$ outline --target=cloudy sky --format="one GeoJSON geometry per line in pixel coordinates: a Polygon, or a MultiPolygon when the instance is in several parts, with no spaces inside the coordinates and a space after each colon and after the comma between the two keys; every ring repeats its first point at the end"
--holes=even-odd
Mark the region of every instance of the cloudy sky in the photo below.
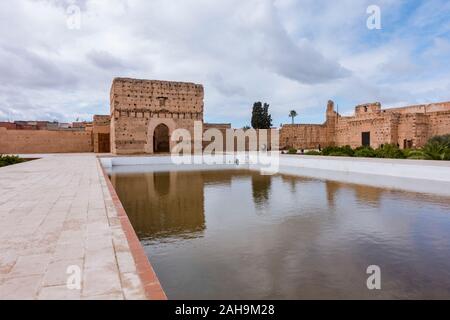
{"type": "Polygon", "coordinates": [[[205,120],[211,122],[230,122],[237,127],[249,124],[252,102],[261,100],[270,103],[275,125],[289,122],[288,111],[295,108],[299,114],[297,121],[302,123],[323,121],[327,99],[335,99],[341,113],[350,113],[356,104],[377,101],[388,106],[450,100],[450,0],[415,1],[411,0],[346,0],[340,1],[318,0],[37,0],[1,0],[0,5],[0,119],[89,120],[93,114],[109,114],[109,90],[113,77],[129,77],[197,82],[205,86],[205,120]],[[366,23],[368,18],[367,7],[374,4],[381,8],[381,30],[368,30],[366,23]],[[68,28],[73,17],[73,5],[81,9],[80,29],[68,28]]]}

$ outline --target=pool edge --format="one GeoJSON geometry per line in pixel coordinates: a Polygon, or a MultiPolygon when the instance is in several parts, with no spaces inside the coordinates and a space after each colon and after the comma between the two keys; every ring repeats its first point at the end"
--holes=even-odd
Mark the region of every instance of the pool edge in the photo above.
{"type": "Polygon", "coordinates": [[[168,300],[168,299],[154,270],[142,246],[132,225],[124,208],[104,167],[99,159],[97,158],[108,189],[110,194],[118,216],[119,217],[122,229],[125,235],[136,266],[137,272],[142,283],[146,297],[150,300],[168,300]]]}

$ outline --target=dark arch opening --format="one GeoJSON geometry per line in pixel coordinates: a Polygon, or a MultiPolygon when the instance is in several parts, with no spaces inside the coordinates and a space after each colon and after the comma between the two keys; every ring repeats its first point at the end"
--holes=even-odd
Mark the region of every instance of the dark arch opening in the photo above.
{"type": "Polygon", "coordinates": [[[160,124],[155,128],[153,136],[153,148],[154,153],[166,153],[170,152],[170,151],[169,128],[164,124],[160,124]]]}

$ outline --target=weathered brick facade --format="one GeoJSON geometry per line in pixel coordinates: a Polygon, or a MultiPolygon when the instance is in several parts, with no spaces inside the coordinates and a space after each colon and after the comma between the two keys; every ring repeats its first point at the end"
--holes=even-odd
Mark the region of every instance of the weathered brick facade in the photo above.
{"type": "Polygon", "coordinates": [[[90,152],[103,153],[110,153],[110,116],[106,115],[94,115],[94,122],[73,123],[70,129],[48,126],[49,123],[44,121],[35,121],[35,123],[43,123],[42,128],[35,125],[25,125],[6,122],[0,123],[0,154],[7,154],[22,153],[26,154],[49,153],[86,153],[90,152]]]}
{"type": "MultiPolygon", "coordinates": [[[[176,129],[183,129],[189,132],[192,140],[196,137],[202,139],[201,132],[194,133],[194,123],[199,120],[203,125],[203,131],[216,128],[223,136],[223,150],[227,146],[225,132],[234,133],[230,124],[203,124],[204,100],[204,90],[202,85],[193,83],[117,78],[113,82],[110,94],[110,116],[94,116],[94,123],[83,123],[67,132],[60,126],[51,131],[52,123],[36,121],[34,125],[29,122],[0,123],[0,153],[89,152],[123,154],[152,154],[156,152],[169,152],[177,142],[171,141],[171,136],[176,129]],[[30,127],[34,130],[17,130],[30,127]],[[45,129],[37,130],[44,125],[45,129]]],[[[283,125],[281,129],[279,145],[282,150],[291,147],[299,149],[318,149],[319,147],[348,145],[356,147],[366,144],[375,148],[388,143],[397,144],[402,148],[422,147],[432,136],[450,133],[450,102],[436,103],[398,108],[381,109],[381,103],[372,103],[356,106],[354,116],[341,116],[335,110],[333,102],[329,100],[326,111],[326,121],[322,124],[283,125]]],[[[272,133],[268,131],[268,141],[257,141],[257,148],[273,150],[271,142],[272,133]]],[[[205,148],[211,141],[197,141],[199,146],[205,148]]],[[[245,150],[249,149],[249,141],[245,139],[245,150]]]]}
{"type": "Polygon", "coordinates": [[[93,152],[92,133],[87,131],[51,130],[9,130],[0,127],[0,154],[14,154],[59,153],[82,153],[93,152]]]}
{"type": "Polygon", "coordinates": [[[337,114],[334,110],[334,103],[329,100],[326,113],[326,121],[322,124],[305,124],[283,125],[280,131],[280,148],[284,149],[292,147],[300,149],[318,149],[318,148],[330,145],[334,145],[334,143],[336,132],[337,114]]]}
{"type": "Polygon", "coordinates": [[[374,148],[386,143],[397,144],[402,148],[421,147],[433,136],[450,133],[450,102],[436,103],[398,108],[381,109],[381,103],[371,103],[356,106],[354,116],[341,116],[334,109],[334,103],[329,101],[326,114],[326,123],[319,125],[283,125],[280,134],[280,147],[285,148],[293,147],[299,149],[316,149],[320,147],[349,145],[356,148],[366,143],[374,148]]]}
{"type": "Polygon", "coordinates": [[[116,154],[140,154],[144,153],[151,154],[157,152],[168,152],[173,143],[169,140],[173,131],[180,128],[187,129],[194,138],[194,121],[203,121],[204,95],[203,85],[191,83],[146,80],[140,80],[124,78],[115,78],[111,90],[111,151],[116,154]]]}
{"type": "Polygon", "coordinates": [[[107,115],[94,115],[93,121],[92,134],[93,144],[95,153],[109,153],[111,149],[110,148],[110,143],[111,139],[110,134],[110,129],[111,117],[107,115]]]}

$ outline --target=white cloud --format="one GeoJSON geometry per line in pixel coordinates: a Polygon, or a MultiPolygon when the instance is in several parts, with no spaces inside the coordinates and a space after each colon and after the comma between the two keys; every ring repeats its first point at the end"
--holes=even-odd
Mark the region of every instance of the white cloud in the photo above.
{"type": "MultiPolygon", "coordinates": [[[[0,119],[11,113],[22,118],[56,118],[71,120],[109,111],[109,90],[112,79],[118,76],[199,82],[205,85],[206,120],[225,122],[231,121],[237,126],[249,123],[252,102],[262,100],[270,103],[275,125],[289,120],[286,113],[295,107],[305,121],[322,115],[328,98],[336,99],[350,109],[354,103],[377,101],[390,104],[406,101],[413,103],[431,99],[450,99],[446,86],[448,82],[440,76],[434,75],[427,67],[443,72],[448,71],[439,60],[427,61],[426,56],[436,57],[445,50],[447,38],[437,35],[432,48],[423,53],[423,61],[417,54],[417,47],[423,39],[395,32],[399,17],[399,2],[390,0],[379,1],[382,8],[384,30],[371,33],[366,29],[366,8],[370,1],[355,2],[347,0],[337,2],[305,0],[224,0],[220,1],[200,0],[76,0],[82,11],[81,30],[69,30],[66,26],[66,9],[69,2],[62,0],[18,0],[10,3],[0,2],[0,119]]],[[[420,10],[420,19],[425,19],[424,15],[436,16],[429,6],[420,10]]],[[[411,25],[423,25],[424,22],[412,20],[411,25]]]]}

